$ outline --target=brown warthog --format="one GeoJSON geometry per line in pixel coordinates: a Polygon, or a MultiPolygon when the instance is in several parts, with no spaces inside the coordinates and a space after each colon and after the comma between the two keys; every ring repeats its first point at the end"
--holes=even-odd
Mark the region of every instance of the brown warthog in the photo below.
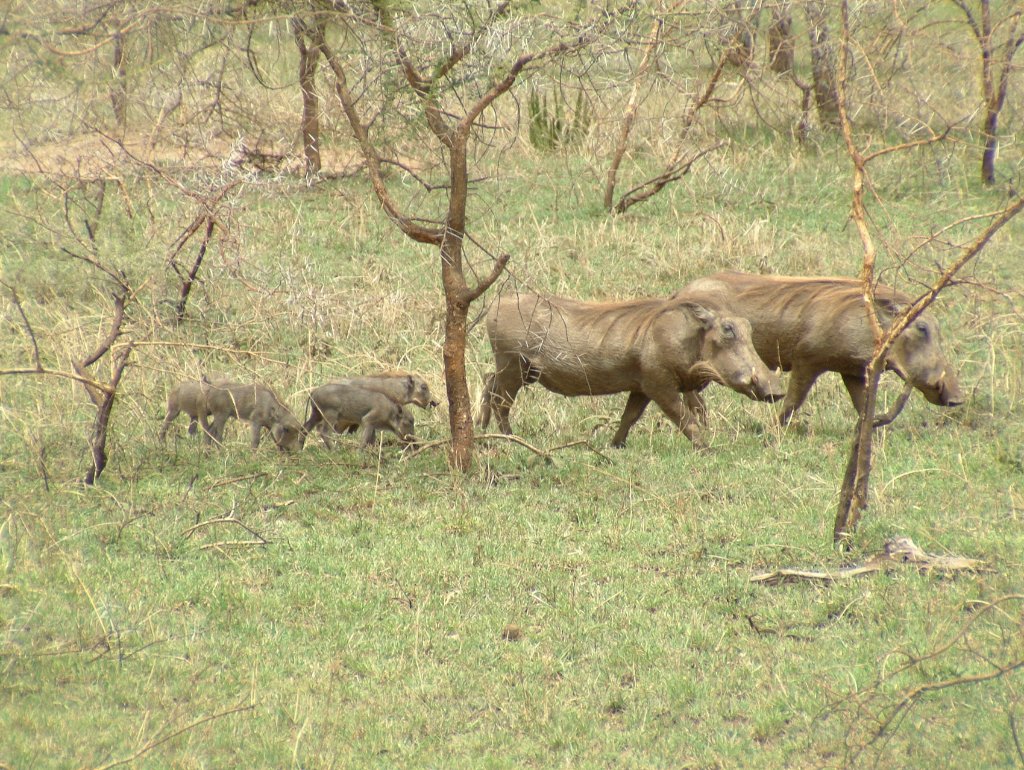
{"type": "Polygon", "coordinates": [[[286,450],[301,448],[303,432],[302,426],[288,408],[268,386],[260,384],[241,384],[218,380],[205,386],[205,398],[199,399],[199,421],[205,431],[204,439],[208,444],[211,437],[220,443],[223,439],[223,432],[226,421],[232,417],[249,422],[251,427],[251,444],[254,449],[258,447],[263,428],[268,430],[279,449],[286,450]],[[214,418],[211,425],[207,419],[210,414],[214,418]]]}
{"type": "Polygon", "coordinates": [[[426,381],[419,375],[406,372],[396,371],[342,379],[332,381],[332,383],[343,384],[383,393],[399,404],[412,404],[425,409],[436,407],[439,403],[433,396],[426,381]]]}
{"type": "MultiPolygon", "coordinates": [[[[159,434],[159,441],[164,442],[171,422],[176,419],[181,412],[188,414],[190,418],[188,429],[188,434],[193,436],[197,433],[198,418],[201,407],[201,400],[206,398],[206,390],[210,384],[222,384],[230,381],[222,375],[204,375],[201,379],[183,382],[172,388],[168,395],[167,412],[159,434]]],[[[207,424],[203,430],[209,429],[207,424]]]]}
{"type": "MultiPolygon", "coordinates": [[[[860,410],[864,399],[866,368],[874,349],[874,338],[864,305],[861,282],[850,278],[773,276],[724,271],[688,284],[679,295],[697,291],[712,294],[752,322],[754,348],[767,365],[792,372],[779,420],[785,425],[803,402],[817,378],[825,371],[840,372],[854,407],[860,410]]],[[[938,323],[923,313],[896,339],[888,354],[884,365],[923,393],[928,402],[943,406],[958,406],[964,399],[956,374],[942,353],[938,323]]],[[[911,297],[879,283],[875,290],[875,306],[881,325],[885,328],[911,297]]]]}
{"type": "Polygon", "coordinates": [[[342,431],[351,425],[360,425],[363,430],[359,448],[364,448],[374,441],[378,430],[391,430],[405,443],[415,442],[415,426],[413,416],[401,405],[383,393],[342,383],[329,383],[313,390],[309,396],[309,416],[302,428],[305,435],[317,427],[327,448],[331,449],[330,429],[342,431]]]}
{"type": "Polygon", "coordinates": [[[486,428],[493,408],[501,431],[510,434],[509,411],[520,388],[535,381],[549,390],[567,396],[612,394],[625,391],[630,394],[612,445],[623,446],[630,430],[653,399],[669,418],[697,447],[703,444],[695,418],[680,398],[681,391],[697,392],[713,380],[755,399],[774,400],[783,394],[779,380],[754,353],[749,321],[724,313],[714,299],[695,293],[670,300],[646,299],[624,302],[588,303],[566,299],[513,293],[494,300],[486,320],[497,370],[486,379],[480,422],[486,428]]]}

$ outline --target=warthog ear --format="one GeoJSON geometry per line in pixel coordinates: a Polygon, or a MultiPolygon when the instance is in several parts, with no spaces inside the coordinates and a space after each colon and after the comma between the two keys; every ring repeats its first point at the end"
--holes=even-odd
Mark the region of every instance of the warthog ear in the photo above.
{"type": "Polygon", "coordinates": [[[711,328],[716,319],[715,313],[710,310],[705,306],[695,302],[682,302],[679,306],[688,309],[705,330],[711,328]]]}

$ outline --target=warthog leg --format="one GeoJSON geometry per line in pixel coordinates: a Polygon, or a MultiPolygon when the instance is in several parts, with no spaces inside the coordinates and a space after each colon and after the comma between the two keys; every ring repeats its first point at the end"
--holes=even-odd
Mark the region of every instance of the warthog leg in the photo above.
{"type": "Polygon", "coordinates": [[[612,447],[620,448],[625,446],[626,439],[632,427],[643,414],[651,399],[645,393],[633,391],[629,396],[617,430],[611,442],[612,447]]]}
{"type": "MultiPolygon", "coordinates": [[[[794,412],[802,405],[815,381],[822,372],[818,371],[798,370],[795,366],[791,374],[788,388],[779,419],[782,425],[787,425],[794,412]]],[[[854,398],[852,391],[850,398],[854,398]]]]}
{"type": "Polygon", "coordinates": [[[675,425],[686,435],[696,449],[702,449],[706,447],[699,427],[693,415],[685,405],[679,393],[674,393],[670,396],[666,395],[656,396],[654,400],[671,421],[675,425]]]}

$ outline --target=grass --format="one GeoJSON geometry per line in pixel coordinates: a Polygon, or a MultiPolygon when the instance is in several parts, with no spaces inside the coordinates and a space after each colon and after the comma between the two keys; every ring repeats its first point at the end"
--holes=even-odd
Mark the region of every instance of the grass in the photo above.
{"type": "MultiPolygon", "coordinates": [[[[402,239],[387,225],[361,179],[326,181],[312,190],[285,177],[254,181],[232,202],[180,327],[169,318],[177,280],[166,264],[168,245],[196,212],[165,190],[148,199],[142,183],[126,188],[154,212],[131,216],[108,200],[96,250],[142,286],[131,327],[141,341],[115,410],[109,468],[95,489],[79,486],[92,410],[73,383],[55,378],[0,377],[0,517],[11,521],[13,567],[0,581],[0,763],[12,767],[96,767],[134,756],[136,767],[825,767],[873,764],[882,767],[1013,766],[1019,759],[1011,727],[1021,710],[1019,674],[927,693],[877,741],[872,732],[914,686],[982,673],[1022,657],[1019,602],[980,612],[977,603],[1021,592],[1024,416],[1017,223],[996,239],[970,274],[996,292],[968,286],[948,293],[938,307],[948,351],[972,397],[964,407],[946,413],[914,397],[896,424],[879,435],[871,506],[847,556],[833,550],[830,533],[854,415],[837,377],[824,376],[791,428],[775,428],[772,409],[721,389],[709,390],[711,452],[698,454],[652,410],[635,428],[625,451],[607,447],[623,398],[569,400],[530,387],[512,411],[515,430],[552,459],[496,438],[481,442],[475,472],[453,476],[440,449],[403,455],[393,443],[362,454],[349,439],[331,453],[313,440],[302,453],[251,452],[237,427],[222,451],[203,451],[177,425],[165,447],[155,440],[166,390],[173,382],[213,368],[267,380],[300,412],[305,389],[335,375],[399,366],[422,372],[440,394],[441,301],[435,253],[402,239]],[[869,556],[893,535],[908,535],[926,550],[984,559],[995,571],[947,578],[903,570],[834,585],[753,586],[750,575],[781,567],[828,568],[869,556]]],[[[740,144],[628,216],[608,220],[596,206],[602,167],[586,155],[538,156],[525,149],[494,186],[482,186],[471,210],[473,234],[490,250],[512,253],[511,270],[520,285],[585,298],[666,294],[702,274],[726,267],[787,273],[854,273],[860,248],[848,221],[848,171],[837,147],[801,148],[777,138],[740,144]]],[[[59,249],[74,242],[40,225],[60,213],[41,181],[11,175],[0,181],[11,223],[3,229],[3,279],[17,286],[46,361],[57,367],[95,342],[104,324],[104,286],[59,249]]],[[[911,157],[880,165],[876,180],[887,201],[883,264],[936,225],[999,206],[998,193],[980,193],[968,181],[976,160],[962,147],[948,156],[941,180],[911,157]]],[[[6,293],[0,367],[25,366],[32,349],[6,293]]],[[[467,351],[475,390],[492,357],[479,327],[467,351]]],[[[442,410],[415,414],[422,438],[443,440],[448,423],[442,410]]],[[[932,250],[906,266],[911,279],[924,279],[948,251],[932,250]]]]}

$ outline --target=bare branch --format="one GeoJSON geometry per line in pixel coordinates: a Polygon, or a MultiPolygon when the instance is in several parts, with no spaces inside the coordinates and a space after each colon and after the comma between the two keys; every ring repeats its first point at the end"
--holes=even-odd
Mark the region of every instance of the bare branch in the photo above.
{"type": "Polygon", "coordinates": [[[386,187],[381,172],[381,158],[370,140],[368,130],[356,111],[355,100],[348,88],[346,75],[343,68],[327,44],[320,29],[311,29],[310,33],[315,43],[321,50],[335,77],[335,90],[354,137],[359,145],[374,191],[386,214],[406,235],[415,241],[437,246],[441,244],[445,232],[439,228],[427,228],[416,224],[413,220],[401,213],[386,187]]]}
{"type": "Polygon", "coordinates": [[[504,253],[499,256],[495,261],[490,274],[479,282],[475,288],[466,290],[465,297],[468,304],[476,300],[489,288],[494,284],[501,275],[505,268],[510,258],[510,254],[504,253]]]}
{"type": "Polygon", "coordinates": [[[14,303],[22,319],[24,327],[30,339],[33,349],[33,360],[36,366],[35,372],[40,373],[44,371],[41,361],[39,349],[34,331],[23,308],[20,298],[16,289],[12,286],[4,281],[0,280],[0,284],[7,288],[10,292],[14,303]]]}

